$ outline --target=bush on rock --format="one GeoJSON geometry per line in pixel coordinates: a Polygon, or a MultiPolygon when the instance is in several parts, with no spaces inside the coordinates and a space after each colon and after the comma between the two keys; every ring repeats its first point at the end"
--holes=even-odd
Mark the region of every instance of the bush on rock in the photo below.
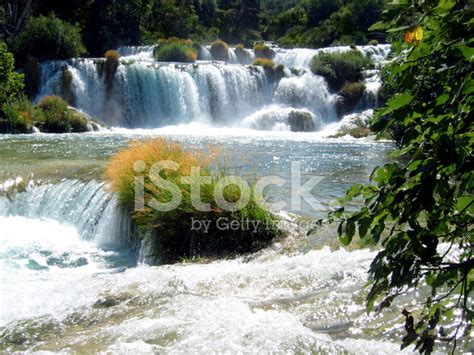
{"type": "Polygon", "coordinates": [[[38,107],[42,112],[38,120],[38,126],[41,131],[47,133],[57,133],[80,132],[85,132],[89,130],[88,124],[88,120],[78,112],[69,109],[67,103],[60,96],[46,96],[39,102],[38,107]]]}
{"type": "Polygon", "coordinates": [[[314,56],[310,64],[311,69],[314,74],[324,77],[328,84],[331,91],[336,92],[340,90],[346,83],[363,81],[362,71],[372,66],[373,64],[372,60],[366,57],[358,50],[352,50],[344,52],[335,52],[331,53],[321,52],[314,56]]]}
{"type": "MultiPolygon", "coordinates": [[[[201,151],[195,152],[185,149],[179,144],[162,139],[145,142],[135,142],[114,156],[108,164],[106,174],[112,189],[116,193],[121,204],[131,212],[139,240],[150,246],[147,261],[154,264],[161,263],[174,263],[183,258],[202,257],[221,257],[256,251],[268,245],[277,234],[271,213],[257,204],[255,199],[252,195],[247,204],[240,205],[231,211],[225,209],[215,200],[215,191],[223,174],[212,174],[211,167],[217,161],[207,152],[201,151]],[[255,231],[241,228],[235,230],[219,228],[219,224],[238,223],[242,220],[254,221],[259,224],[255,231]],[[166,210],[156,207],[160,204],[167,204],[175,200],[176,196],[181,196],[181,201],[172,208],[166,210]],[[193,221],[206,221],[210,225],[208,230],[193,228],[193,221]],[[191,186],[204,176],[207,180],[198,192],[192,191],[191,186]],[[160,169],[156,162],[171,161],[176,166],[160,169]],[[204,210],[197,208],[193,201],[197,197],[207,206],[204,210]],[[136,198],[136,191],[143,191],[143,202],[136,198]],[[133,209],[137,202],[143,204],[139,210],[133,209]],[[200,170],[190,177],[193,166],[200,170]]],[[[238,203],[242,195],[240,186],[231,184],[221,190],[225,201],[232,203],[238,203]]]]}
{"type": "Polygon", "coordinates": [[[229,61],[229,46],[224,41],[220,40],[217,40],[212,43],[210,50],[212,56],[214,60],[223,61],[229,61]]]}
{"type": "Polygon", "coordinates": [[[264,44],[256,44],[254,47],[254,51],[256,59],[257,58],[263,58],[271,60],[275,57],[275,52],[268,46],[264,44]]]}
{"type": "Polygon", "coordinates": [[[180,42],[171,42],[167,43],[161,44],[155,49],[154,56],[156,60],[166,62],[175,62],[192,63],[196,61],[198,54],[195,48],[192,47],[192,44],[188,44],[180,42]]]}

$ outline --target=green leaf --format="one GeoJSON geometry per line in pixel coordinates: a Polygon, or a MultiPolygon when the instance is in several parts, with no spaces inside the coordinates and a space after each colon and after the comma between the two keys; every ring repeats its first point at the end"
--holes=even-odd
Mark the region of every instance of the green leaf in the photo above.
{"type": "Polygon", "coordinates": [[[411,103],[413,99],[414,98],[412,94],[408,92],[404,92],[396,95],[389,100],[386,105],[385,109],[381,110],[382,114],[387,114],[391,112],[395,111],[411,103]]]}
{"type": "Polygon", "coordinates": [[[402,26],[394,28],[387,30],[388,33],[391,33],[403,31],[410,29],[412,27],[414,27],[410,25],[406,26],[407,25],[403,26],[402,26]]]}
{"type": "Polygon", "coordinates": [[[473,201],[472,197],[467,196],[463,196],[463,197],[458,198],[456,206],[457,211],[460,213],[462,213],[473,201]]]}
{"type": "Polygon", "coordinates": [[[384,30],[388,27],[387,26],[383,21],[380,21],[375,23],[371,26],[370,26],[368,30],[371,31],[384,30]]]}
{"type": "Polygon", "coordinates": [[[474,48],[468,47],[466,45],[462,45],[462,46],[457,47],[462,53],[466,59],[467,60],[470,62],[473,62],[474,60],[474,48]]]}

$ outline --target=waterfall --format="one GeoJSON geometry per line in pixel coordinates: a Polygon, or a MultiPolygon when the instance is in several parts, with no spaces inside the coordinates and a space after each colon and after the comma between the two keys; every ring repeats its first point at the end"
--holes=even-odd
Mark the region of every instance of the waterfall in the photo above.
{"type": "Polygon", "coordinates": [[[104,183],[93,181],[86,183],[75,180],[66,180],[58,184],[31,187],[25,192],[15,194],[10,201],[0,197],[1,206],[0,213],[4,216],[19,216],[32,219],[48,218],[75,227],[82,239],[92,241],[99,245],[126,245],[130,243],[130,220],[119,207],[116,197],[107,191],[104,183]]]}
{"type": "MultiPolygon", "coordinates": [[[[350,46],[339,46],[335,47],[331,47],[318,49],[296,48],[294,49],[274,48],[276,55],[274,61],[280,64],[284,64],[286,67],[304,69],[308,70],[312,58],[320,52],[330,53],[335,52],[342,52],[351,50],[350,46]]],[[[376,46],[358,46],[356,47],[366,56],[371,58],[376,64],[386,59],[391,50],[391,45],[378,45],[376,46]]]]}
{"type": "MultiPolygon", "coordinates": [[[[74,92],[74,106],[93,117],[97,117],[108,125],[135,128],[153,128],[195,122],[220,126],[246,126],[245,119],[271,106],[280,106],[286,109],[308,109],[318,122],[330,122],[336,119],[335,108],[336,97],[328,92],[326,82],[320,77],[313,75],[309,70],[309,64],[313,56],[319,52],[349,50],[349,47],[337,47],[320,49],[287,49],[275,48],[276,54],[275,63],[285,65],[285,77],[278,81],[272,72],[258,66],[236,64],[237,60],[234,50],[230,49],[230,63],[201,61],[192,64],[178,63],[159,63],[154,61],[152,54],[155,46],[123,47],[118,49],[122,55],[119,66],[115,74],[112,89],[107,91],[102,72],[105,59],[73,59],[66,61],[53,61],[42,63],[42,81],[36,101],[46,95],[61,95],[64,88],[63,74],[67,69],[73,78],[69,92],[74,92]],[[299,72],[291,72],[291,68],[300,68],[299,72]]],[[[376,95],[381,83],[377,72],[366,72],[367,93],[364,108],[373,108],[376,103],[376,95]]],[[[388,56],[391,48],[387,45],[358,47],[362,52],[378,63],[388,56]]],[[[247,50],[250,57],[255,56],[251,50],[247,50]]]]}
{"type": "Polygon", "coordinates": [[[119,53],[121,57],[127,57],[127,59],[131,60],[135,59],[136,60],[151,60],[153,57],[153,52],[156,47],[157,46],[126,46],[118,48],[118,53],[119,53]]]}

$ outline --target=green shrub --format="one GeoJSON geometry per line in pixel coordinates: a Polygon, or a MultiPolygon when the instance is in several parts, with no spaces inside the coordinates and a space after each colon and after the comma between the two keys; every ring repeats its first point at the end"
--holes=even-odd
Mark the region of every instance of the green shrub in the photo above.
{"type": "Polygon", "coordinates": [[[20,97],[9,102],[3,105],[2,109],[4,118],[1,126],[0,133],[31,133],[35,122],[42,113],[38,110],[37,110],[28,98],[24,96],[20,96],[20,97]]]}
{"type": "Polygon", "coordinates": [[[82,42],[79,28],[73,25],[59,19],[54,16],[42,16],[38,17],[32,17],[28,19],[23,29],[13,44],[15,54],[23,63],[29,55],[35,57],[40,61],[58,59],[66,59],[80,56],[86,52],[85,48],[82,42]]]}
{"type": "Polygon", "coordinates": [[[337,109],[340,116],[347,113],[352,112],[362,98],[364,94],[366,88],[364,82],[357,82],[353,83],[346,83],[339,92],[340,100],[338,100],[337,109]]]}
{"type": "Polygon", "coordinates": [[[108,50],[104,55],[105,59],[104,66],[104,71],[103,69],[106,91],[108,93],[110,93],[113,83],[116,71],[120,63],[119,59],[121,55],[117,51],[113,50],[108,50]]]}
{"type": "Polygon", "coordinates": [[[197,51],[193,48],[186,44],[177,43],[161,44],[155,50],[154,55],[155,59],[159,61],[170,62],[178,62],[191,63],[196,61],[197,57],[197,51]]]}
{"type": "Polygon", "coordinates": [[[254,49],[255,57],[258,58],[272,59],[275,57],[275,53],[271,48],[264,44],[256,44],[254,47],[254,49]]]}
{"type": "MultiPolygon", "coordinates": [[[[136,142],[118,153],[110,160],[107,166],[106,175],[112,189],[116,193],[121,204],[131,211],[134,209],[136,184],[137,178],[143,178],[144,196],[144,206],[142,210],[132,212],[133,220],[141,238],[145,238],[152,246],[154,263],[174,263],[183,258],[230,256],[236,254],[256,251],[269,244],[277,234],[271,214],[257,204],[253,197],[245,207],[233,212],[222,210],[214,200],[214,189],[219,179],[224,174],[211,175],[211,165],[216,163],[215,155],[205,151],[192,152],[183,148],[180,144],[161,139],[145,142],[136,142]],[[149,203],[153,200],[163,203],[169,202],[171,198],[170,192],[153,184],[150,178],[150,168],[159,161],[172,161],[179,164],[178,170],[161,170],[159,177],[169,183],[173,183],[182,195],[182,202],[173,211],[163,212],[151,208],[149,203]],[[201,186],[201,202],[210,204],[210,212],[197,211],[192,204],[190,183],[182,183],[181,177],[190,175],[191,167],[200,167],[200,175],[209,177],[209,183],[201,186]],[[218,218],[234,221],[245,219],[260,222],[256,232],[246,231],[219,230],[217,223],[218,218]],[[192,220],[206,220],[211,222],[208,232],[192,230],[192,220]],[[136,172],[137,162],[144,163],[139,173],[136,172]]],[[[231,184],[224,191],[225,200],[236,203],[240,197],[240,189],[231,184]]]]}
{"type": "Polygon", "coordinates": [[[210,50],[212,56],[214,60],[224,61],[228,61],[229,59],[229,46],[224,41],[220,40],[217,40],[212,43],[210,50]]]}
{"type": "Polygon", "coordinates": [[[250,55],[249,54],[245,48],[243,44],[240,44],[236,46],[234,51],[238,60],[239,63],[242,64],[246,64],[248,63],[250,59],[250,55]]]}
{"type": "Polygon", "coordinates": [[[69,111],[67,117],[69,118],[69,122],[70,132],[79,133],[81,133],[89,131],[89,121],[82,115],[78,112],[69,111]]]}
{"type": "Polygon", "coordinates": [[[267,69],[274,69],[275,65],[275,64],[271,59],[261,58],[256,58],[253,63],[254,66],[261,66],[267,69]]]}
{"type": "Polygon", "coordinates": [[[314,56],[310,64],[311,69],[314,74],[324,77],[328,83],[330,90],[334,92],[340,90],[347,82],[357,82],[363,80],[362,71],[374,65],[370,58],[366,58],[359,50],[350,50],[350,51],[329,53],[321,52],[314,56]]]}
{"type": "Polygon", "coordinates": [[[88,129],[88,120],[79,114],[81,113],[68,109],[67,103],[61,97],[55,96],[46,96],[39,101],[38,108],[42,110],[42,114],[38,123],[38,125],[41,131],[47,133],[57,133],[80,132],[86,132],[88,129]]]}
{"type": "Polygon", "coordinates": [[[379,44],[378,40],[374,39],[372,39],[368,41],[368,45],[375,46],[377,46],[379,44]]]}
{"type": "Polygon", "coordinates": [[[18,74],[14,69],[14,59],[13,55],[9,52],[7,47],[5,43],[0,43],[0,107],[9,101],[16,98],[22,91],[24,87],[24,82],[23,84],[24,77],[22,74],[18,74]]]}

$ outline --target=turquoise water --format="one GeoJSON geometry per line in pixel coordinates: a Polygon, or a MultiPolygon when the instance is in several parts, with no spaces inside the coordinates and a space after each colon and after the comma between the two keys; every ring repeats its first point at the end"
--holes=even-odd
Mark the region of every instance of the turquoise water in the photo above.
{"type": "MultiPolygon", "coordinates": [[[[103,173],[107,159],[130,141],[165,136],[183,143],[189,149],[206,149],[210,145],[218,146],[231,170],[250,181],[269,174],[289,179],[293,160],[302,163],[302,182],[317,175],[324,178],[313,191],[324,207],[353,183],[366,181],[374,166],[385,163],[391,144],[369,140],[327,139],[316,133],[300,134],[272,132],[239,131],[198,126],[189,126],[151,131],[118,131],[79,135],[0,136],[1,180],[5,191],[0,199],[0,263],[1,274],[0,351],[61,351],[125,353],[230,351],[235,352],[358,352],[367,348],[379,353],[395,352],[399,347],[391,342],[399,332],[397,308],[385,315],[366,316],[364,305],[366,271],[374,254],[369,250],[347,251],[325,245],[327,241],[320,242],[295,230],[288,239],[250,257],[202,264],[150,267],[139,263],[137,251],[128,244],[127,223],[103,181],[103,173]],[[8,186],[21,178],[32,183],[24,192],[13,194],[8,186]]],[[[282,188],[273,188],[268,192],[272,197],[290,201],[290,183],[282,188]]],[[[305,206],[295,213],[312,219],[323,217],[326,212],[305,206]]]]}

